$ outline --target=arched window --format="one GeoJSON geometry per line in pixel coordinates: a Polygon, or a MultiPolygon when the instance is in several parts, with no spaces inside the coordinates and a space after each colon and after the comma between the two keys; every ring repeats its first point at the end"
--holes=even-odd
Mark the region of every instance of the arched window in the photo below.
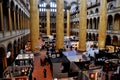
{"type": "Polygon", "coordinates": [[[99,12],[98,8],[96,8],[95,13],[98,13],[99,12]]]}
{"type": "Polygon", "coordinates": [[[90,14],[93,14],[93,11],[91,9],[90,14]]]}
{"type": "Polygon", "coordinates": [[[109,3],[108,8],[108,10],[111,10],[115,8],[116,7],[112,4],[114,3],[109,3]]]}

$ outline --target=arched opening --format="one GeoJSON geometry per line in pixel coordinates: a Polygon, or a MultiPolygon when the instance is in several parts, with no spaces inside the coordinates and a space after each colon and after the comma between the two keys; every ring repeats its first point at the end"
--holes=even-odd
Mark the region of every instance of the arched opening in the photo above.
{"type": "Polygon", "coordinates": [[[23,36],[23,49],[25,49],[25,46],[28,41],[28,36],[23,36]]]}
{"type": "Polygon", "coordinates": [[[89,29],[89,20],[87,18],[87,29],[89,29]]]}
{"type": "Polygon", "coordinates": [[[95,10],[95,13],[99,13],[99,9],[97,7],[95,10]]]}
{"type": "Polygon", "coordinates": [[[91,42],[92,38],[91,33],[89,33],[89,39],[91,42]]]}
{"type": "Polygon", "coordinates": [[[90,13],[91,14],[95,13],[91,10],[90,13]]]}
{"type": "Polygon", "coordinates": [[[21,47],[21,41],[19,37],[18,42],[18,54],[19,54],[21,47]]]}
{"type": "Polygon", "coordinates": [[[18,50],[17,47],[17,43],[15,39],[13,46],[14,50],[14,60],[16,58],[18,53],[17,54],[18,50]]]}
{"type": "Polygon", "coordinates": [[[93,32],[92,36],[92,40],[95,41],[95,34],[93,32]]]}
{"type": "Polygon", "coordinates": [[[89,33],[87,33],[86,36],[87,42],[89,39],[89,33]]]}
{"type": "Polygon", "coordinates": [[[21,37],[21,49],[24,49],[24,39],[25,38],[21,37]]]}
{"type": "Polygon", "coordinates": [[[98,16],[97,21],[96,27],[98,30],[99,26],[99,18],[98,16]]]}
{"type": "Polygon", "coordinates": [[[0,78],[4,77],[3,76],[3,72],[5,68],[6,67],[8,66],[5,66],[5,58],[6,60],[5,49],[2,47],[0,47],[0,78]]]}
{"type": "Polygon", "coordinates": [[[90,19],[90,29],[92,29],[92,19],[90,19]]]}
{"type": "Polygon", "coordinates": [[[111,37],[112,36],[108,35],[106,37],[106,45],[111,45],[111,37]]]}
{"type": "Polygon", "coordinates": [[[13,59],[13,53],[12,44],[10,42],[7,47],[7,51],[6,56],[7,60],[7,64],[9,67],[12,63],[13,59]]]}
{"type": "Polygon", "coordinates": [[[115,8],[115,5],[111,2],[110,4],[109,2],[108,9],[109,10],[111,10],[115,8]]]}
{"type": "Polygon", "coordinates": [[[98,41],[98,34],[96,34],[96,41],[98,41]]]}
{"type": "Polygon", "coordinates": [[[112,43],[114,46],[118,46],[118,37],[117,36],[113,36],[113,40],[112,43]]]}
{"type": "Polygon", "coordinates": [[[116,31],[120,30],[120,14],[116,14],[115,16],[114,23],[114,30],[118,30],[116,31]]]}
{"type": "Polygon", "coordinates": [[[112,30],[113,24],[113,19],[112,15],[109,15],[108,18],[108,24],[107,28],[108,30],[112,30]]]}

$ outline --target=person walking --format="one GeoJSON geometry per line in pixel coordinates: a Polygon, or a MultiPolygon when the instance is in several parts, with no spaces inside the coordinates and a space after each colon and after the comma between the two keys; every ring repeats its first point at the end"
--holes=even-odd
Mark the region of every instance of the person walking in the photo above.
{"type": "Polygon", "coordinates": [[[48,76],[46,74],[47,70],[45,68],[43,71],[44,75],[44,79],[45,78],[48,76]]]}

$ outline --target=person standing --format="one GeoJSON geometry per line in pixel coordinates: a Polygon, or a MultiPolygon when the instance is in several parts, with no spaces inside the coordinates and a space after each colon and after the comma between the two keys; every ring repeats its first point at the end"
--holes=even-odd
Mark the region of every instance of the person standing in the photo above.
{"type": "Polygon", "coordinates": [[[44,75],[44,79],[45,78],[48,76],[46,74],[47,70],[45,68],[43,71],[44,75]]]}

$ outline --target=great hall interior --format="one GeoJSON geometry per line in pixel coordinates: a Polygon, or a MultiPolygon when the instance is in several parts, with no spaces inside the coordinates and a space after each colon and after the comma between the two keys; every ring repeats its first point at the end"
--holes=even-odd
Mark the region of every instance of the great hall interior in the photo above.
{"type": "Polygon", "coordinates": [[[120,0],[0,0],[0,80],[120,80],[120,0]]]}

